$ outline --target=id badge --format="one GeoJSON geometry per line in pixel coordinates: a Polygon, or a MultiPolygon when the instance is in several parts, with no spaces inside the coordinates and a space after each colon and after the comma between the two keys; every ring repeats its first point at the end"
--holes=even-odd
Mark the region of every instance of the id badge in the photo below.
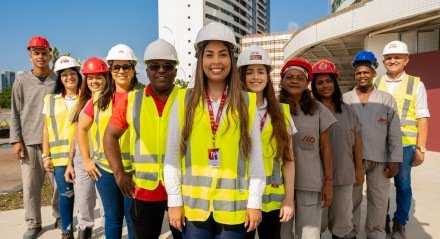
{"type": "Polygon", "coordinates": [[[212,167],[219,167],[220,165],[220,153],[219,148],[210,148],[212,149],[208,149],[208,154],[209,166],[212,167]]]}

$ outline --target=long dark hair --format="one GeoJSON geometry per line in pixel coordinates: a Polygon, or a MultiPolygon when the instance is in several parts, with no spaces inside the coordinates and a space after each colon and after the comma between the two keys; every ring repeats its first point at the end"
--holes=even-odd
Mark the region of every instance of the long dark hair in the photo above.
{"type": "MultiPolygon", "coordinates": [[[[133,78],[131,80],[129,90],[130,91],[134,90],[139,81],[138,82],[137,73],[135,69],[135,66],[136,62],[129,60],[130,65],[131,65],[134,72],[133,78]]],[[[110,61],[108,61],[109,67],[109,71],[111,72],[111,71],[113,64],[114,61],[112,60],[110,61]]],[[[111,77],[111,73],[110,74],[111,77]]],[[[115,88],[114,90],[116,90],[115,88]]]]}
{"type": "MultiPolygon", "coordinates": [[[[240,122],[240,140],[241,150],[246,159],[249,154],[251,147],[251,141],[248,129],[249,122],[248,119],[248,109],[241,93],[242,85],[239,77],[233,50],[233,46],[227,43],[223,42],[227,46],[230,59],[231,59],[231,70],[226,79],[226,84],[228,85],[227,100],[226,98],[227,106],[226,113],[232,113],[234,122],[240,122]],[[238,117],[233,113],[238,112],[238,117]]],[[[180,151],[181,155],[185,155],[187,143],[192,130],[195,110],[201,98],[205,96],[208,80],[203,70],[203,53],[209,41],[201,42],[198,48],[196,72],[195,77],[195,84],[191,94],[189,94],[188,104],[186,105],[185,122],[183,127],[180,145],[180,151]]]]}
{"type": "MultiPolygon", "coordinates": [[[[290,141],[284,116],[283,110],[278,101],[275,95],[275,91],[273,87],[271,78],[270,73],[270,67],[265,65],[268,82],[263,90],[263,96],[267,101],[267,111],[271,118],[271,122],[273,130],[271,135],[271,139],[275,139],[276,145],[277,158],[284,161],[292,161],[292,156],[290,152],[290,141]]],[[[246,75],[248,64],[239,68],[240,78],[244,87],[246,88],[246,75]]]]}
{"type": "Polygon", "coordinates": [[[74,67],[70,68],[68,68],[58,71],[57,78],[56,80],[54,89],[52,93],[55,94],[60,94],[60,93],[64,95],[66,92],[65,87],[62,82],[61,79],[61,73],[66,70],[69,69],[73,70],[76,72],[78,79],[77,86],[77,90],[76,94],[78,94],[82,83],[83,79],[79,71],[74,67]]]}
{"type": "MultiPolygon", "coordinates": [[[[335,76],[333,75],[335,74],[328,74],[332,80],[334,88],[334,91],[332,96],[332,100],[335,106],[337,114],[338,113],[342,113],[342,106],[343,102],[342,93],[340,89],[339,85],[335,76]]],[[[313,77],[311,86],[312,88],[312,92],[315,99],[321,102],[322,102],[322,97],[317,93],[316,84],[316,78],[317,74],[314,74],[313,77]]]]}
{"type": "MultiPolygon", "coordinates": [[[[79,116],[82,110],[90,99],[91,99],[93,95],[87,84],[87,75],[85,75],[85,78],[81,85],[80,91],[80,95],[78,105],[72,119],[73,122],[77,122],[79,118],[79,116]]],[[[101,100],[103,93],[102,93],[98,101],[98,108],[102,110],[105,110],[108,106],[112,98],[105,99],[107,101],[101,100]]],[[[104,72],[106,73],[101,73],[105,78],[105,84],[103,92],[109,89],[106,88],[112,87],[112,83],[114,84],[110,77],[108,72],[104,72]]]]}

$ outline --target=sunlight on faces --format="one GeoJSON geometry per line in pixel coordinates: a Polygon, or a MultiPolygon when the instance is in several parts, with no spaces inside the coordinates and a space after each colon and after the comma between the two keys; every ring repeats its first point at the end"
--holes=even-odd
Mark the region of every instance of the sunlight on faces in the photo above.
{"type": "Polygon", "coordinates": [[[86,78],[87,78],[87,85],[90,90],[92,93],[103,90],[105,86],[105,78],[103,74],[88,74],[86,78]]]}
{"type": "Polygon", "coordinates": [[[29,57],[32,62],[34,66],[39,67],[39,68],[48,67],[51,59],[51,57],[49,49],[45,48],[31,48],[29,55],[29,57]]]}
{"type": "Polygon", "coordinates": [[[249,91],[257,93],[262,92],[265,88],[268,82],[268,76],[267,71],[265,66],[261,64],[255,65],[257,64],[252,64],[254,65],[248,65],[247,68],[245,81],[246,79],[246,85],[249,91]]]}
{"type": "Polygon", "coordinates": [[[374,76],[375,78],[376,73],[373,69],[367,66],[361,65],[359,66],[357,66],[355,70],[355,79],[358,83],[358,88],[362,88],[366,89],[371,87],[374,76]]]}
{"type": "Polygon", "coordinates": [[[297,69],[290,69],[284,73],[281,83],[282,88],[290,95],[299,95],[303,93],[307,88],[309,83],[307,80],[307,76],[301,71],[297,69]]]}
{"type": "Polygon", "coordinates": [[[389,54],[384,56],[383,64],[388,74],[397,75],[403,72],[405,67],[408,63],[409,59],[408,55],[402,54],[389,54]]]}
{"type": "Polygon", "coordinates": [[[78,77],[78,73],[74,70],[71,68],[67,68],[69,69],[62,70],[60,73],[60,77],[61,81],[64,86],[66,90],[71,90],[75,92],[77,91],[78,77]]]}
{"type": "Polygon", "coordinates": [[[162,92],[168,91],[174,87],[174,81],[177,72],[175,66],[175,62],[167,60],[150,60],[147,64],[146,72],[152,88],[157,91],[162,92]]]}
{"type": "Polygon", "coordinates": [[[127,68],[123,65],[131,65],[130,61],[126,60],[114,60],[111,67],[111,73],[112,77],[115,82],[116,86],[125,90],[127,90],[130,88],[131,80],[133,79],[134,75],[134,66],[127,68]],[[116,69],[119,68],[119,70],[116,69]]]}
{"type": "Polygon", "coordinates": [[[322,98],[331,98],[334,92],[334,84],[332,79],[330,75],[328,74],[318,74],[315,81],[316,91],[321,97],[322,98]]]}
{"type": "Polygon", "coordinates": [[[220,41],[209,41],[204,50],[202,59],[203,63],[203,71],[209,81],[220,82],[225,81],[231,70],[231,61],[228,48],[224,42],[220,41]]]}

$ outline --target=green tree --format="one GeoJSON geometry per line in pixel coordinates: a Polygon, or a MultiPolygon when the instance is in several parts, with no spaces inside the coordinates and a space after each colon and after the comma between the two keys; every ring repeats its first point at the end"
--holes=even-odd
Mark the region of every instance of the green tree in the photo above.
{"type": "Polygon", "coordinates": [[[143,84],[144,83],[138,82],[135,87],[135,89],[141,89],[145,88],[145,85],[143,84]]]}
{"type": "Polygon", "coordinates": [[[52,70],[54,69],[55,63],[60,56],[60,53],[57,47],[53,47],[50,53],[52,58],[51,60],[52,62],[52,70]]]}
{"type": "Polygon", "coordinates": [[[174,84],[179,88],[187,88],[188,86],[188,82],[182,79],[175,79],[174,84]]]}
{"type": "Polygon", "coordinates": [[[6,88],[0,92],[0,108],[6,108],[10,109],[11,107],[11,95],[12,91],[11,88],[6,88]]]}

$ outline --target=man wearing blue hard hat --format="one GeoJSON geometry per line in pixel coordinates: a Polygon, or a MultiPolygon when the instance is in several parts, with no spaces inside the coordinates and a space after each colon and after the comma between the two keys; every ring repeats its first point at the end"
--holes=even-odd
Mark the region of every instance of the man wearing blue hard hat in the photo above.
{"type": "MultiPolygon", "coordinates": [[[[373,81],[376,76],[376,69],[378,65],[377,59],[372,52],[364,51],[360,51],[354,58],[352,65],[355,70],[355,78],[357,85],[352,91],[348,92],[343,95],[344,100],[347,104],[351,104],[355,110],[361,125],[363,167],[366,175],[367,191],[367,212],[365,230],[368,238],[373,239],[386,239],[385,226],[385,217],[387,213],[388,198],[388,194],[390,183],[390,178],[394,177],[397,173],[399,164],[402,160],[402,148],[399,117],[397,113],[396,103],[392,95],[385,92],[379,91],[373,87],[373,81]]],[[[362,196],[362,186],[353,188],[353,224],[354,228],[350,236],[354,237],[359,232],[360,226],[362,196]]]]}

